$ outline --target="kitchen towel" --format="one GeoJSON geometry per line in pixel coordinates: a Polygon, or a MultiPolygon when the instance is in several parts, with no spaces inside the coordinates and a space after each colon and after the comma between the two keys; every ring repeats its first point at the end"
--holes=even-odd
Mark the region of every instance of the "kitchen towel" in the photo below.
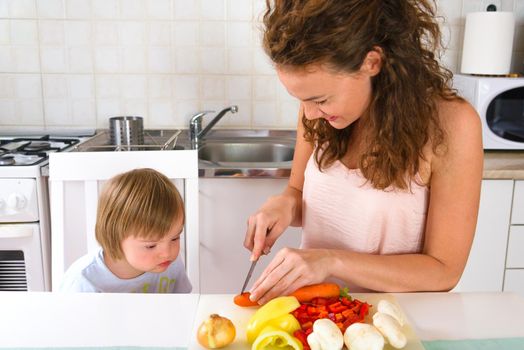
{"type": "Polygon", "coordinates": [[[475,12],[467,14],[466,19],[461,66],[461,73],[468,74],[497,75],[504,75],[510,73],[512,55],[515,24],[514,16],[512,12],[475,12]]]}
{"type": "Polygon", "coordinates": [[[520,350],[524,349],[524,338],[502,338],[500,339],[477,339],[455,340],[422,341],[423,345],[426,350],[520,350]]]}

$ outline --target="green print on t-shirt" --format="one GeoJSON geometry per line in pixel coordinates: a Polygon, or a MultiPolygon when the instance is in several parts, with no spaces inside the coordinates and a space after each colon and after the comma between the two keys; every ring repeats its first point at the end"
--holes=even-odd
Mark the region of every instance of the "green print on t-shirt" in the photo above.
{"type": "MultiPolygon", "coordinates": [[[[157,286],[156,291],[154,289],[150,291],[151,283],[144,283],[140,289],[139,287],[139,293],[168,293],[172,290],[174,290],[174,286],[176,282],[175,278],[171,279],[165,276],[160,278],[157,286]]],[[[135,290],[131,292],[138,292],[135,290]]]]}
{"type": "Polygon", "coordinates": [[[160,278],[157,290],[159,294],[160,293],[169,293],[170,290],[174,290],[174,286],[176,279],[171,279],[165,276],[160,278]]]}

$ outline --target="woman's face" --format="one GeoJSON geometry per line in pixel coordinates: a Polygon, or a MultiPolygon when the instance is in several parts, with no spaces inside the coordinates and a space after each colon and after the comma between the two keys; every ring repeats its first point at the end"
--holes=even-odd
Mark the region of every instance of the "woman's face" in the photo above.
{"type": "Polygon", "coordinates": [[[178,219],[172,226],[169,232],[161,240],[149,240],[134,236],[130,236],[122,241],[121,246],[125,257],[123,259],[127,264],[130,272],[134,271],[137,276],[145,272],[154,272],[159,273],[165,271],[169,266],[178,256],[180,248],[180,237],[183,226],[183,219],[178,219]]]}
{"type": "Polygon", "coordinates": [[[276,68],[279,78],[290,94],[300,100],[304,109],[305,117],[309,120],[322,118],[327,120],[331,126],[337,129],[342,129],[348,126],[361,117],[369,104],[371,96],[371,74],[361,70],[355,73],[336,73],[321,65],[315,65],[302,69],[296,69],[276,68]]]}

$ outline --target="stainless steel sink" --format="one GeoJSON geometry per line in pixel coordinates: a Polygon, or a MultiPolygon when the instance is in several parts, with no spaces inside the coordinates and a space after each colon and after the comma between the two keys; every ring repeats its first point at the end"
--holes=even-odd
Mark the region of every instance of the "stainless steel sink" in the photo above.
{"type": "Polygon", "coordinates": [[[238,142],[234,141],[222,142],[207,142],[199,148],[199,158],[202,160],[220,164],[229,163],[273,163],[290,162],[293,158],[294,148],[293,144],[278,142],[270,142],[266,141],[252,142],[253,141],[244,142],[238,142]]]}
{"type": "MultiPolygon", "coordinates": [[[[290,174],[296,137],[296,132],[292,130],[278,130],[214,129],[209,132],[199,146],[198,150],[199,166],[199,176],[208,178],[215,177],[228,177],[287,178],[290,174]]],[[[191,149],[187,131],[183,131],[178,139],[177,146],[182,149],[191,149]]]]}

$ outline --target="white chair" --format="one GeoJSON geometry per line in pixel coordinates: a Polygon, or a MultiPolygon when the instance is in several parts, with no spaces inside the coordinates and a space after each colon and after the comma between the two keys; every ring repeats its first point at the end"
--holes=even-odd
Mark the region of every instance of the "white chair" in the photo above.
{"type": "Polygon", "coordinates": [[[185,202],[186,219],[183,236],[185,253],[185,264],[188,276],[193,286],[193,293],[199,293],[200,288],[199,273],[199,241],[198,218],[198,158],[196,150],[185,150],[167,151],[156,151],[106,152],[59,152],[50,154],[49,169],[51,224],[51,244],[52,290],[57,291],[66,268],[65,257],[67,248],[65,238],[68,233],[65,226],[66,218],[66,205],[72,205],[76,203],[65,203],[65,186],[67,182],[82,182],[84,186],[83,203],[78,204],[79,209],[83,204],[85,221],[77,220],[82,227],[77,228],[85,232],[86,243],[82,242],[82,246],[86,246],[88,251],[95,249],[98,245],[95,238],[94,230],[96,221],[99,181],[104,181],[120,173],[137,168],[152,168],[162,173],[171,179],[183,182],[183,189],[179,188],[185,202]]]}

